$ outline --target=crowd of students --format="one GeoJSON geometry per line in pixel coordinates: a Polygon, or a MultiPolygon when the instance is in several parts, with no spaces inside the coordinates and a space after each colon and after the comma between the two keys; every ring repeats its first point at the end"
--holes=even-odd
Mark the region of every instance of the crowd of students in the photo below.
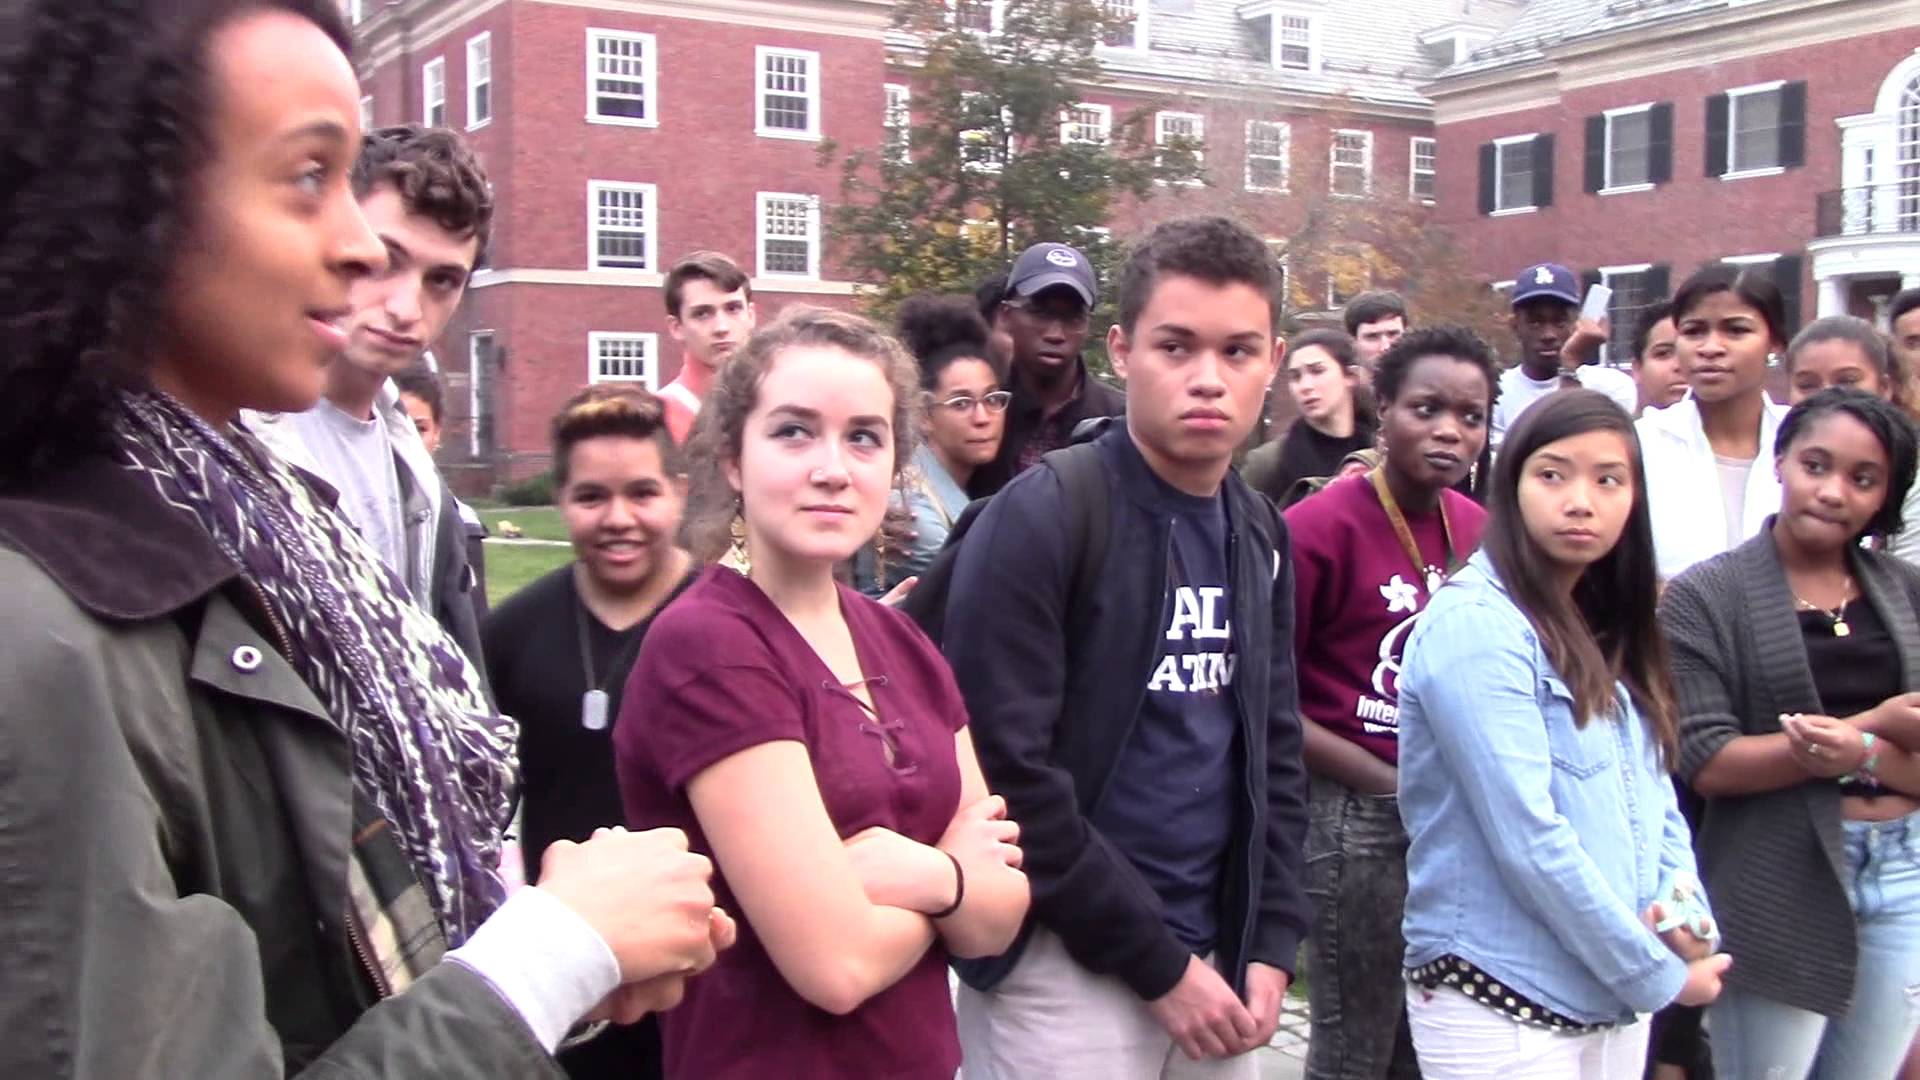
{"type": "Polygon", "coordinates": [[[589,386],[551,420],[554,493],[575,558],[488,611],[471,542],[477,524],[433,466],[443,407],[422,356],[451,320],[487,244],[494,207],[482,165],[453,133],[407,126],[361,133],[348,33],[330,0],[54,5],[0,7],[0,85],[19,91],[1,143],[0,580],[0,863],[8,887],[0,932],[0,1073],[25,1076],[1255,1077],[1296,975],[1309,982],[1309,1077],[1896,1077],[1920,1018],[1920,583],[1914,416],[1920,292],[1893,303],[1892,339],[1846,315],[1791,327],[1778,288],[1754,268],[1706,266],[1629,329],[1581,319],[1574,274],[1547,262],[1516,275],[1513,368],[1467,329],[1421,325],[1392,293],[1358,297],[1343,325],[1280,338],[1279,270],[1261,238],[1226,218],[1177,218],[1138,238],[1113,285],[1112,386],[1083,359],[1101,287],[1084,252],[1043,242],[969,296],[915,296],[892,325],[798,304],[761,324],[748,275],[712,250],[676,262],[662,291],[684,364],[669,387],[589,386]],[[1248,454],[1276,384],[1299,419],[1248,454]],[[1613,332],[1631,335],[1632,374],[1592,361],[1613,332]]]}

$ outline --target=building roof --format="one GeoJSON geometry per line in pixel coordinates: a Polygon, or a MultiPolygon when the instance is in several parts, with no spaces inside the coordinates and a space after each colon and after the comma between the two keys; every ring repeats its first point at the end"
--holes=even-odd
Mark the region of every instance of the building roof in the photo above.
{"type": "Polygon", "coordinates": [[[1438,73],[1438,80],[1484,72],[1544,59],[1548,49],[1564,42],[1635,28],[1704,10],[1731,6],[1740,0],[1565,0],[1528,0],[1523,13],[1494,38],[1473,50],[1467,59],[1438,73]]]}
{"type": "MultiPolygon", "coordinates": [[[[1228,85],[1350,99],[1359,102],[1424,109],[1431,103],[1420,89],[1443,68],[1421,44],[1421,36],[1438,27],[1454,27],[1483,37],[1496,34],[1524,10],[1522,0],[1375,0],[1366,4],[1332,0],[1145,0],[1149,5],[1149,50],[1102,49],[1100,57],[1110,77],[1209,85],[1228,85]],[[1316,72],[1282,70],[1264,57],[1267,45],[1255,19],[1269,9],[1311,15],[1316,21],[1322,63],[1316,72]]],[[[911,46],[911,39],[899,38],[893,44],[911,46]]]]}

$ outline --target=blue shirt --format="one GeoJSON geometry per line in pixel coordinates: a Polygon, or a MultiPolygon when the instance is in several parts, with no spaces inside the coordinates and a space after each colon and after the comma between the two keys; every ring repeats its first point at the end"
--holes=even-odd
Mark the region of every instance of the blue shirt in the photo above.
{"type": "Polygon", "coordinates": [[[965,490],[938,460],[930,446],[923,443],[915,452],[901,478],[901,489],[892,493],[892,506],[908,509],[917,536],[907,557],[887,560],[884,574],[878,574],[871,547],[864,547],[855,559],[854,580],[864,593],[878,598],[907,578],[925,573],[945,544],[952,527],[970,501],[965,490]]]}
{"type": "Polygon", "coordinates": [[[1199,955],[1213,950],[1218,934],[1219,878],[1234,822],[1234,785],[1238,720],[1232,689],[1235,665],[1226,548],[1227,525],[1223,497],[1196,498],[1156,481],[1160,508],[1172,518],[1166,598],[1158,651],[1141,708],[1092,819],[1095,826],[1132,863],[1162,900],[1167,926],[1182,943],[1199,955]]]}
{"type": "Polygon", "coordinates": [[[1616,684],[1616,714],[1575,726],[1571,692],[1547,659],[1538,636],[1481,551],[1437,593],[1411,635],[1400,680],[1400,810],[1410,838],[1404,932],[1409,970],[1450,954],[1463,958],[1535,1001],[1583,1023],[1623,1022],[1669,1004],[1684,984],[1687,967],[1641,921],[1672,871],[1695,872],[1691,841],[1657,744],[1623,686],[1616,684]]]}

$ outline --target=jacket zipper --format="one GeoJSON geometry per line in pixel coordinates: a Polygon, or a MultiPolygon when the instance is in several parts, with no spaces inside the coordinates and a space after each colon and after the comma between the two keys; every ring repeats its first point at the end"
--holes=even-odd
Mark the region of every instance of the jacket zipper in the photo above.
{"type": "MultiPolygon", "coordinates": [[[[1251,819],[1260,817],[1253,780],[1253,770],[1265,764],[1253,760],[1252,734],[1254,720],[1249,713],[1241,667],[1239,643],[1235,641],[1235,666],[1234,693],[1244,730],[1245,751],[1247,760],[1241,777],[1251,819]]],[[[1236,959],[1243,969],[1248,960],[1258,907],[1258,876],[1256,868],[1264,846],[1264,837],[1256,834],[1251,836],[1251,846],[1246,854],[1247,904],[1236,959]]],[[[1230,581],[1240,570],[1235,557],[1237,537],[1229,521],[1227,551],[1230,581]]],[[[1244,977],[1238,989],[1244,993],[1244,977]]],[[[1236,590],[1236,596],[1241,594],[1244,590],[1236,590]]],[[[1244,626],[1241,632],[1244,641],[1244,626]]]]}
{"type": "MultiPolygon", "coordinates": [[[[351,950],[370,978],[378,998],[383,999],[393,995],[390,985],[365,944],[359,928],[357,916],[349,899],[343,922],[351,950]]],[[[283,659],[289,663],[293,663],[293,652],[290,635],[273,612],[266,595],[257,583],[243,577],[260,611],[272,632],[278,649],[283,659]]]]}

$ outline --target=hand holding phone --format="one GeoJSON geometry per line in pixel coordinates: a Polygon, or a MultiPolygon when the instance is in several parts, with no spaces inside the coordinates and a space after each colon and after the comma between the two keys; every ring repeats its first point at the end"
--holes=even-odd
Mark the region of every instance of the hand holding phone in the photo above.
{"type": "Polygon", "coordinates": [[[1580,313],[1582,319],[1597,322],[1606,317],[1613,293],[1609,286],[1602,284],[1595,284],[1589,288],[1580,313]]]}

